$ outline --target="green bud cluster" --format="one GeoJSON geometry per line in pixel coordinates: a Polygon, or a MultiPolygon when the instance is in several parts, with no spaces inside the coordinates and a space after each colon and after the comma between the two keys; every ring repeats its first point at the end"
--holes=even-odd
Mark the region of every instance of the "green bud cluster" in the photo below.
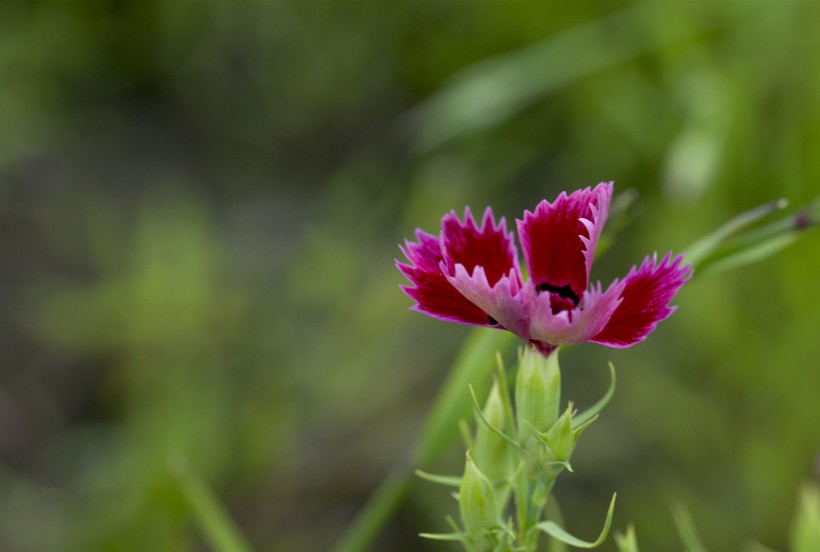
{"type": "Polygon", "coordinates": [[[547,533],[554,539],[577,546],[591,547],[602,542],[608,531],[612,513],[611,505],[602,536],[593,543],[587,543],[570,535],[553,522],[542,520],[544,508],[556,479],[565,468],[571,470],[570,460],[579,436],[596,418],[611,396],[614,388],[614,372],[611,386],[605,397],[590,409],[579,414],[571,403],[561,412],[561,379],[557,351],[547,357],[527,347],[519,356],[519,366],[515,384],[513,408],[503,366],[499,363],[498,375],[482,408],[473,392],[477,426],[474,437],[469,437],[464,474],[459,478],[432,475],[419,472],[420,476],[438,483],[459,485],[458,498],[461,517],[461,529],[453,522],[455,533],[422,536],[431,538],[460,541],[466,550],[473,552],[535,551],[540,533],[547,533]]]}

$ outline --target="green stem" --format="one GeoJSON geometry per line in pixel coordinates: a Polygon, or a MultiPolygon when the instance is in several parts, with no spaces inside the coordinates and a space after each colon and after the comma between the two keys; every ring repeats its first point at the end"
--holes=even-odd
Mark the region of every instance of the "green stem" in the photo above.
{"type": "Polygon", "coordinates": [[[413,469],[429,462],[458,435],[458,420],[469,416],[471,408],[471,400],[468,390],[469,384],[485,387],[487,378],[494,366],[496,353],[509,347],[515,340],[511,333],[481,329],[473,332],[462,347],[456,360],[424,423],[421,434],[414,447],[410,466],[403,463],[387,476],[372,495],[341,539],[332,550],[336,552],[357,552],[368,549],[405,498],[413,477],[413,469]]]}
{"type": "Polygon", "coordinates": [[[528,484],[528,497],[526,525],[521,527],[522,543],[526,552],[535,552],[537,549],[537,545],[540,533],[535,527],[540,521],[546,504],[555,481],[556,480],[552,479],[545,482],[541,480],[530,481],[528,484]]]}
{"type": "Polygon", "coordinates": [[[397,470],[388,474],[354,520],[349,530],[333,549],[334,552],[360,552],[367,549],[405,498],[412,476],[410,472],[397,470]]]}
{"type": "Polygon", "coordinates": [[[228,512],[209,488],[190,468],[185,458],[181,457],[174,457],[169,462],[169,470],[179,483],[182,494],[201,528],[206,539],[216,552],[252,552],[252,548],[245,538],[235,525],[228,512]]]}

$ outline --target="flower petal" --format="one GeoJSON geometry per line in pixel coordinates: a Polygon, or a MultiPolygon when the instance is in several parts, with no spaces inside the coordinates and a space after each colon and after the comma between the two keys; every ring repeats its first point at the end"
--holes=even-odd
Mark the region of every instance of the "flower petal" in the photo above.
{"type": "Polygon", "coordinates": [[[568,196],[563,192],[552,204],[545,200],[538,205],[533,213],[525,210],[524,219],[517,221],[519,236],[532,282],[537,291],[550,290],[572,299],[576,306],[589,284],[589,276],[596,245],[607,217],[613,186],[612,182],[600,184],[593,189],[588,188],[574,192],[568,196]]]}
{"type": "Polygon", "coordinates": [[[603,293],[600,283],[590,288],[583,296],[582,304],[572,310],[564,310],[554,313],[551,305],[552,293],[542,293],[533,297],[530,312],[530,339],[548,343],[552,345],[575,344],[586,342],[604,328],[621,302],[620,298],[625,284],[617,280],[603,293]]]}
{"type": "Polygon", "coordinates": [[[452,286],[443,273],[440,267],[442,260],[441,246],[439,238],[417,229],[416,233],[417,243],[407,241],[401,249],[411,264],[396,262],[398,269],[412,282],[414,286],[400,286],[403,291],[416,302],[412,309],[443,320],[475,325],[490,325],[488,314],[477,307],[452,286]]]}
{"type": "Polygon", "coordinates": [[[621,348],[630,346],[641,341],[654,330],[657,324],[672,314],[676,308],[668,305],[677,292],[691,277],[691,264],[681,266],[683,255],[672,259],[672,253],[668,252],[661,261],[657,263],[657,256],[646,257],[639,268],[633,267],[625,278],[621,304],[615,311],[604,329],[590,340],[607,346],[621,348]]]}
{"type": "Polygon", "coordinates": [[[488,207],[485,211],[481,225],[478,228],[469,208],[465,208],[464,223],[460,222],[454,211],[442,218],[441,242],[445,271],[449,276],[454,276],[456,266],[461,264],[469,275],[477,267],[482,267],[490,286],[494,285],[514,268],[516,281],[520,284],[520,272],[518,268],[517,254],[512,233],[507,233],[505,219],[501,218],[497,226],[494,221],[492,209],[488,207]]]}
{"type": "Polygon", "coordinates": [[[511,331],[522,338],[527,340],[529,321],[527,288],[521,288],[520,277],[515,268],[511,268],[508,274],[500,278],[494,285],[490,286],[484,267],[476,266],[470,275],[464,265],[456,264],[454,276],[448,276],[449,282],[474,304],[488,314],[500,326],[511,331]]]}

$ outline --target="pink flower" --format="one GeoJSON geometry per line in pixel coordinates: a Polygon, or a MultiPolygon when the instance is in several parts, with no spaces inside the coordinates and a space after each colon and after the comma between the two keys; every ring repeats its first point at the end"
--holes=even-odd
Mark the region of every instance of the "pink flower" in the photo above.
{"type": "Polygon", "coordinates": [[[617,348],[628,347],[645,339],[658,323],[672,314],[677,307],[668,305],[677,292],[691,277],[691,265],[681,266],[683,255],[673,257],[670,251],[658,262],[656,255],[644,259],[639,267],[634,266],[622,280],[616,279],[604,292],[600,282],[590,285],[589,278],[596,246],[607,217],[613,186],[611,182],[560,196],[553,202],[542,201],[533,212],[525,212],[522,220],[517,220],[517,229],[530,279],[523,280],[512,232],[507,233],[504,217],[496,225],[491,208],[487,208],[479,227],[467,207],[462,222],[453,211],[443,217],[441,233],[437,236],[416,230],[417,242],[407,241],[401,249],[410,264],[397,262],[397,267],[414,285],[401,287],[417,304],[410,308],[440,319],[458,323],[507,329],[532,344],[546,356],[560,345],[590,341],[617,348]]]}

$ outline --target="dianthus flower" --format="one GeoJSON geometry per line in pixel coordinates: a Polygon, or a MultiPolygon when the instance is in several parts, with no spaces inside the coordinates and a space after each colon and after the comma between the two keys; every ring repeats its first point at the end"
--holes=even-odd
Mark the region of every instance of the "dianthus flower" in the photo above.
{"type": "Polygon", "coordinates": [[[679,289],[691,276],[691,265],[682,265],[683,255],[674,257],[670,251],[659,262],[656,255],[646,258],[622,279],[616,279],[604,292],[599,281],[591,286],[589,277],[598,240],[607,218],[613,187],[612,182],[558,196],[554,202],[541,201],[533,212],[525,211],[523,220],[517,220],[517,230],[529,276],[528,281],[523,279],[512,232],[507,233],[503,216],[496,224],[491,207],[486,208],[480,227],[466,207],[462,223],[453,211],[443,217],[439,236],[416,230],[417,242],[406,241],[402,251],[410,264],[396,261],[398,268],[414,285],[401,288],[416,304],[410,308],[436,318],[457,323],[506,329],[530,343],[544,355],[548,355],[560,345],[590,341],[616,348],[628,347],[645,339],[658,323],[672,314],[677,307],[668,305],[679,289]]]}

